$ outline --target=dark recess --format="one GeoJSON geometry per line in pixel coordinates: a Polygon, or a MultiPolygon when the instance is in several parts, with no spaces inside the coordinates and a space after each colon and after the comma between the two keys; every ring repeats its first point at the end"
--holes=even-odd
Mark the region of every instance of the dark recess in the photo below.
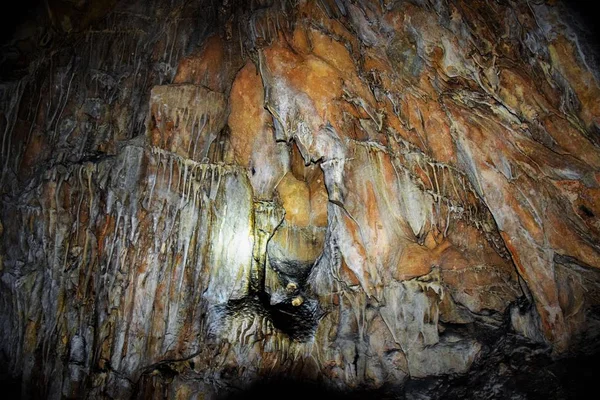
{"type": "Polygon", "coordinates": [[[4,11],[0,13],[0,44],[3,45],[7,42],[13,39],[18,28],[20,26],[26,22],[34,20],[44,3],[42,0],[22,0],[10,2],[10,6],[5,7],[4,11]]]}

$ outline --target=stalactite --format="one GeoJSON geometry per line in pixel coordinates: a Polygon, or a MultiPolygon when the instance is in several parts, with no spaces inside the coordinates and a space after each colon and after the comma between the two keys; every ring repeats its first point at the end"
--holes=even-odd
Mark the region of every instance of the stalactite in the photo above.
{"type": "Polygon", "coordinates": [[[431,398],[456,397],[452,383],[482,378],[478,384],[500,389],[502,397],[527,397],[502,381],[517,371],[534,380],[548,371],[533,349],[545,340],[557,354],[567,351],[581,332],[594,333],[598,299],[597,198],[597,71],[558,7],[548,3],[336,1],[227,1],[219,3],[156,0],[118,3],[99,17],[83,5],[70,17],[53,8],[53,39],[20,55],[31,65],[0,87],[1,172],[0,239],[0,358],[22,382],[23,397],[76,398],[216,397],[269,376],[286,375],[321,382],[329,388],[393,388],[399,396],[414,397],[417,378],[431,398]],[[515,363],[515,351],[535,357],[536,372],[515,363]]]}

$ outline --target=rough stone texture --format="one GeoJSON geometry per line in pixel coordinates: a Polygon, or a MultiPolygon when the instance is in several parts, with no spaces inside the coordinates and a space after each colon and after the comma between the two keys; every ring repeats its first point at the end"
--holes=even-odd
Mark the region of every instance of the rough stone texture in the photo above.
{"type": "Polygon", "coordinates": [[[375,390],[411,398],[463,398],[465,381],[480,396],[560,398],[566,396],[554,358],[597,349],[600,294],[600,88],[595,60],[567,21],[565,7],[556,2],[428,1],[118,1],[99,7],[59,0],[48,3],[45,25],[52,36],[16,36],[9,49],[23,54],[0,86],[1,173],[0,178],[0,352],[5,374],[18,380],[23,398],[215,398],[281,375],[325,386],[329,390],[375,390]],[[558,389],[536,392],[509,381],[520,373],[558,389]]]}

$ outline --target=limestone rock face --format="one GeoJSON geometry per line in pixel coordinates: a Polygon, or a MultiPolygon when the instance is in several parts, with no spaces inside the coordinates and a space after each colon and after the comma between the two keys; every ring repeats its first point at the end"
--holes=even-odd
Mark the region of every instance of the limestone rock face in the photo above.
{"type": "MultiPolygon", "coordinates": [[[[32,51],[37,36],[18,37],[10,44],[28,60],[27,68],[4,79],[0,88],[1,173],[0,178],[0,355],[7,374],[18,380],[24,398],[214,398],[271,377],[291,377],[337,390],[388,389],[411,398],[443,397],[442,385],[415,390],[416,379],[440,382],[450,376],[473,376],[493,364],[500,380],[523,366],[505,365],[501,353],[525,347],[557,358],[596,344],[600,304],[600,84],[597,65],[559,2],[483,1],[184,1],[117,1],[98,9],[63,1],[50,2],[46,24],[54,36],[32,51]],[[65,22],[82,13],[89,17],[78,22],[65,22]]],[[[501,389],[504,397],[525,395],[501,389]]]]}

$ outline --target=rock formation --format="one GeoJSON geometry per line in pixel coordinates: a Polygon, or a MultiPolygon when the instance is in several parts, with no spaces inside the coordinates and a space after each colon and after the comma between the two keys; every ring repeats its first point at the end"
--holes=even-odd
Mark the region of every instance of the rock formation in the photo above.
{"type": "Polygon", "coordinates": [[[473,386],[475,398],[525,398],[537,395],[566,396],[552,369],[561,358],[596,349],[600,315],[600,68],[564,4],[551,1],[387,0],[119,1],[45,1],[36,30],[24,26],[5,48],[0,104],[1,160],[0,170],[0,352],[6,376],[13,377],[24,398],[217,398],[275,377],[287,377],[344,393],[376,389],[408,398],[465,397],[458,388],[461,378],[473,386]],[[538,380],[538,389],[510,384],[519,373],[538,380]]]}

